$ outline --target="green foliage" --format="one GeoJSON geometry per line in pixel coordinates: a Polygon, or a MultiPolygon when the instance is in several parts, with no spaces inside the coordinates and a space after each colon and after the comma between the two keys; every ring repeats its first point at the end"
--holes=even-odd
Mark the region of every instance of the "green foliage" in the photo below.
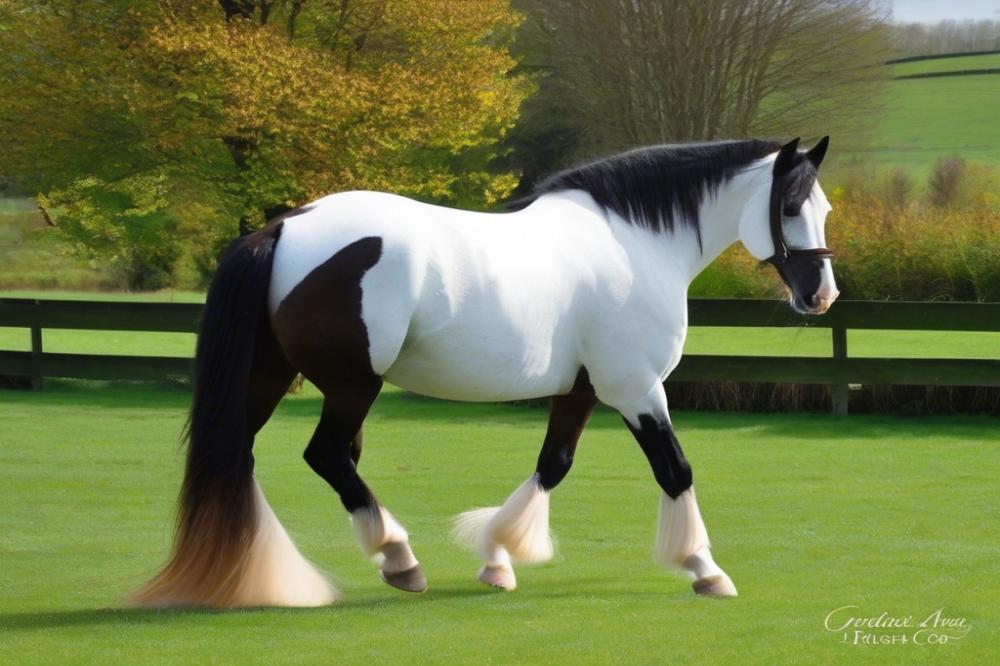
{"type": "Polygon", "coordinates": [[[519,19],[504,0],[472,0],[460,4],[438,0],[319,0],[293,3],[150,0],[90,4],[84,12],[74,0],[5,0],[0,11],[0,150],[5,156],[0,179],[39,196],[67,237],[83,250],[118,267],[130,288],[154,288],[180,280],[205,280],[225,239],[263,223],[266,212],[297,205],[331,192],[350,189],[380,189],[473,207],[491,206],[516,186],[516,174],[493,169],[500,141],[513,124],[531,84],[510,72],[515,63],[505,48],[519,19]],[[227,17],[222,6],[241,9],[227,17]]]}
{"type": "Polygon", "coordinates": [[[59,230],[47,225],[36,204],[27,198],[0,198],[0,281],[0,289],[11,289],[27,287],[70,290],[112,288],[116,286],[114,277],[98,261],[90,261],[69,251],[59,230]]]}
{"type": "Polygon", "coordinates": [[[67,187],[38,197],[42,206],[56,213],[64,233],[80,241],[81,249],[94,256],[106,258],[125,272],[127,288],[148,291],[164,288],[170,281],[172,267],[180,253],[174,220],[167,212],[167,183],[164,174],[146,173],[111,182],[92,176],[75,180],[67,187]]]}

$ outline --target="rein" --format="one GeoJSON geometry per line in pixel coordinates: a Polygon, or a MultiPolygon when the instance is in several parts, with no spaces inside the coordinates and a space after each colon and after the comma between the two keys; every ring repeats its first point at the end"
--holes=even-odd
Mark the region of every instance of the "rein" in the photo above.
{"type": "Polygon", "coordinates": [[[764,261],[772,264],[779,269],[790,261],[801,258],[811,258],[815,257],[828,258],[833,256],[833,252],[825,247],[802,249],[790,248],[784,236],[782,224],[783,216],[783,197],[785,178],[784,174],[774,174],[770,193],[769,216],[770,232],[775,250],[774,254],[764,261]]]}

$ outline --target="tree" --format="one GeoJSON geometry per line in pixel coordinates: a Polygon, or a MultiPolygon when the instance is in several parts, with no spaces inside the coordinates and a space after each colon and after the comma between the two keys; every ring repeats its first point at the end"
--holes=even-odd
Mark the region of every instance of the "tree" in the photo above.
{"type": "MultiPolygon", "coordinates": [[[[877,103],[887,49],[885,17],[881,2],[862,0],[622,0],[577,2],[573,0],[520,0],[516,3],[528,17],[518,38],[525,65],[541,72],[541,91],[530,107],[536,112],[567,106],[575,110],[581,142],[573,158],[638,145],[671,141],[795,134],[847,133],[856,137],[873,124],[871,111],[877,103]]],[[[533,128],[534,118],[528,117],[525,125],[533,128]]]]}
{"type": "Polygon", "coordinates": [[[189,252],[207,274],[223,239],[260,225],[267,216],[339,189],[380,189],[469,206],[486,206],[507,195],[517,183],[513,172],[494,173],[491,163],[531,87],[524,77],[510,74],[515,62],[506,48],[519,19],[504,0],[204,0],[108,0],[104,2],[0,0],[0,48],[6,55],[0,66],[0,150],[5,154],[4,175],[40,196],[58,224],[90,251],[127,268],[136,287],[153,262],[163,275],[182,252],[189,252]]]}
{"type": "Polygon", "coordinates": [[[914,23],[894,24],[891,31],[892,41],[898,56],[902,57],[965,52],[990,51],[1000,50],[1000,21],[982,20],[967,20],[963,21],[945,20],[934,24],[914,23]]]}

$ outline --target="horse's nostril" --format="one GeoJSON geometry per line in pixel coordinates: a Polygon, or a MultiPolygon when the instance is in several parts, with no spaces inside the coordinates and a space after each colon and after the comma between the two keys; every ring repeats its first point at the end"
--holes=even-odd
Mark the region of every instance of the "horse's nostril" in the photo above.
{"type": "Polygon", "coordinates": [[[822,296],[818,293],[814,294],[811,299],[812,305],[817,307],[823,304],[831,304],[838,298],[840,294],[839,290],[835,290],[828,296],[822,296]]]}
{"type": "Polygon", "coordinates": [[[826,312],[839,294],[835,293],[832,298],[828,298],[817,293],[811,297],[811,314],[822,314],[826,312]]]}

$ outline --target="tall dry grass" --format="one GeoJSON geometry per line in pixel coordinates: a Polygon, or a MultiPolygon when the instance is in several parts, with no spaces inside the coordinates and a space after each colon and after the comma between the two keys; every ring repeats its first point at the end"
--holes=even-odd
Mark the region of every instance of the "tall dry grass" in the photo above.
{"type": "Polygon", "coordinates": [[[923,300],[1000,301],[1000,205],[981,203],[959,207],[945,207],[915,202],[900,208],[888,204],[884,199],[861,192],[849,192],[836,188],[829,197],[834,208],[827,225],[828,244],[837,252],[836,273],[843,298],[879,300],[923,300]]]}

